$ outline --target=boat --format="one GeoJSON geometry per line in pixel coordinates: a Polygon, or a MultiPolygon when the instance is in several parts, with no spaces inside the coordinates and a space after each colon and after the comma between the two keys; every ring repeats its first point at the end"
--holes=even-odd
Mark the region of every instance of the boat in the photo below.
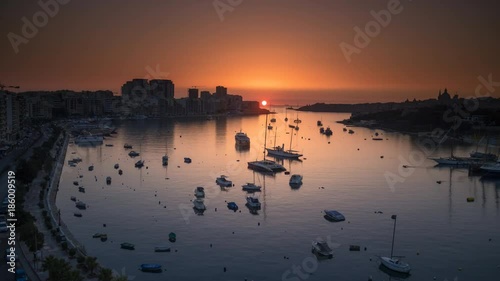
{"type": "Polygon", "coordinates": [[[339,212],[335,210],[324,210],[325,214],[325,218],[328,220],[337,222],[340,221],[344,221],[345,219],[345,217],[339,212]]]}
{"type": "Polygon", "coordinates": [[[429,159],[433,160],[440,165],[446,165],[463,166],[471,164],[472,160],[470,158],[466,158],[460,157],[450,156],[452,157],[429,157],[429,159]]]}
{"type": "Polygon", "coordinates": [[[103,242],[107,241],[108,237],[107,234],[101,234],[100,239],[102,242],[103,242]]]}
{"type": "Polygon", "coordinates": [[[105,144],[105,146],[109,147],[113,147],[113,144],[105,144]]]}
{"type": "Polygon", "coordinates": [[[82,217],[82,214],[78,212],[75,212],[74,215],[76,217],[82,217]]]}
{"type": "Polygon", "coordinates": [[[374,137],[371,139],[377,141],[382,141],[383,139],[384,138],[374,137]]]}
{"type": "Polygon", "coordinates": [[[198,210],[206,210],[206,206],[204,204],[204,200],[200,198],[195,198],[197,199],[193,200],[194,208],[198,210]]]}
{"type": "Polygon", "coordinates": [[[381,264],[394,271],[402,273],[409,273],[411,269],[410,265],[407,263],[403,262],[397,258],[396,259],[393,255],[394,246],[394,242],[396,227],[396,222],[397,216],[392,214],[391,219],[395,220],[394,221],[394,225],[392,242],[391,253],[390,257],[380,257],[381,263],[381,264]]]}
{"type": "Polygon", "coordinates": [[[295,130],[299,130],[299,126],[297,126],[299,125],[295,126],[294,130],[295,128],[295,130]]]}
{"type": "Polygon", "coordinates": [[[117,162],[114,166],[115,169],[118,169],[119,168],[119,164],[117,162]]]}
{"type": "Polygon", "coordinates": [[[322,121],[318,120],[317,122],[317,126],[323,126],[322,121]]]}
{"type": "Polygon", "coordinates": [[[86,207],[87,207],[85,203],[81,201],[77,201],[79,202],[76,202],[75,206],[79,209],[83,209],[82,210],[86,209],[86,207]]]}
{"type": "Polygon", "coordinates": [[[250,138],[246,135],[248,134],[244,133],[240,130],[240,132],[236,133],[235,138],[236,145],[241,146],[250,146],[250,138]]]}
{"type": "Polygon", "coordinates": [[[135,249],[135,245],[127,242],[123,242],[125,243],[121,243],[120,245],[122,249],[133,250],[135,249]]]}
{"type": "Polygon", "coordinates": [[[118,171],[119,175],[122,175],[123,173],[123,171],[121,169],[118,171]]]}
{"type": "Polygon", "coordinates": [[[490,174],[493,174],[500,175],[500,161],[497,161],[499,162],[488,164],[487,164],[480,166],[480,170],[481,170],[490,174]]]}
{"type": "Polygon", "coordinates": [[[158,273],[162,272],[162,266],[158,264],[142,264],[140,265],[141,271],[145,272],[158,273]]]}
{"type": "Polygon", "coordinates": [[[289,124],[289,127],[293,129],[294,127],[295,129],[295,125],[289,124]]]}
{"type": "Polygon", "coordinates": [[[159,247],[155,247],[154,250],[156,252],[169,252],[171,251],[170,247],[164,246],[157,246],[159,247]]]}
{"type": "Polygon", "coordinates": [[[350,129],[348,131],[349,134],[354,134],[354,131],[350,129]]]}
{"type": "Polygon", "coordinates": [[[172,232],[170,233],[169,234],[169,241],[171,242],[175,242],[176,240],[176,234],[172,232]]]}
{"type": "Polygon", "coordinates": [[[89,133],[87,134],[79,135],[79,136],[75,138],[74,142],[78,145],[93,144],[102,144],[104,138],[101,136],[99,136],[93,135],[89,133]]]}
{"type": "Polygon", "coordinates": [[[204,198],[205,196],[204,188],[202,187],[196,187],[194,191],[195,196],[198,198],[204,198]]]}
{"type": "Polygon", "coordinates": [[[297,118],[298,119],[293,120],[295,121],[293,122],[298,124],[302,122],[301,120],[297,118]]]}
{"type": "Polygon", "coordinates": [[[162,156],[162,165],[164,166],[168,165],[168,156],[165,154],[166,155],[162,156]]]}
{"type": "Polygon", "coordinates": [[[238,210],[238,207],[236,203],[234,202],[228,202],[227,204],[227,208],[234,211],[238,210]]]}
{"type": "Polygon", "coordinates": [[[333,258],[333,250],[329,247],[328,243],[320,239],[317,240],[312,242],[312,252],[318,256],[319,257],[325,257],[330,259],[333,258]]]}
{"type": "Polygon", "coordinates": [[[261,186],[257,186],[255,183],[247,183],[244,185],[242,185],[242,189],[246,191],[253,192],[257,191],[261,191],[261,186]]]}
{"type": "Polygon", "coordinates": [[[472,158],[479,159],[487,161],[496,161],[498,160],[498,156],[492,153],[486,153],[475,151],[474,151],[470,153],[470,157],[472,158]]]}
{"type": "Polygon", "coordinates": [[[109,175],[106,179],[106,182],[108,185],[111,184],[111,178],[109,175]]]}
{"type": "Polygon", "coordinates": [[[144,160],[140,160],[135,163],[135,167],[140,168],[144,166],[144,160]]]}
{"type": "Polygon", "coordinates": [[[93,171],[94,170],[94,166],[92,165],[88,167],[88,171],[93,171]]]}
{"type": "Polygon", "coordinates": [[[131,151],[127,154],[131,157],[135,157],[141,155],[139,153],[134,151],[131,151]]]}
{"type": "Polygon", "coordinates": [[[270,119],[270,122],[276,122],[276,117],[275,119],[274,117],[270,119]]]}
{"type": "Polygon", "coordinates": [[[79,189],[79,192],[85,193],[85,189],[86,188],[82,187],[77,188],[79,189]]]}
{"type": "Polygon", "coordinates": [[[325,131],[324,132],[325,135],[330,136],[333,134],[332,129],[331,131],[330,127],[327,127],[325,131]]]}
{"type": "Polygon", "coordinates": [[[71,201],[75,201],[76,203],[76,197],[75,196],[71,196],[70,199],[71,201]]]}
{"type": "MultiPolygon", "coordinates": [[[[268,155],[280,158],[292,158],[296,159],[302,156],[302,155],[291,149],[292,145],[293,135],[293,133],[290,133],[290,149],[285,151],[285,147],[283,143],[281,147],[280,146],[276,146],[273,148],[266,148],[268,155]]],[[[295,127],[296,128],[299,126],[295,127]]]]}
{"type": "Polygon", "coordinates": [[[269,124],[267,128],[269,129],[267,130],[272,130],[273,128],[274,127],[269,124]]]}
{"type": "Polygon", "coordinates": [[[231,187],[233,185],[232,181],[226,179],[227,177],[223,175],[222,175],[216,179],[216,183],[220,186],[225,187],[231,187]]]}
{"type": "Polygon", "coordinates": [[[346,132],[348,130],[345,128],[343,128],[343,132],[346,132]]]}
{"type": "Polygon", "coordinates": [[[73,183],[76,187],[77,186],[79,185],[78,181],[73,181],[73,183]]]}
{"type": "Polygon", "coordinates": [[[258,171],[268,173],[274,173],[284,171],[286,171],[286,168],[280,164],[274,161],[268,160],[264,159],[266,160],[261,160],[248,162],[248,168],[258,171]]]}
{"type": "Polygon", "coordinates": [[[102,235],[107,235],[105,234],[100,233],[96,233],[91,237],[96,238],[101,238],[102,235]]]}
{"type": "Polygon", "coordinates": [[[192,162],[191,158],[187,157],[184,158],[184,163],[191,163],[192,162]]]}
{"type": "Polygon", "coordinates": [[[323,134],[325,133],[325,130],[322,126],[319,131],[322,135],[323,134]]]}
{"type": "Polygon", "coordinates": [[[258,209],[261,207],[261,203],[259,202],[258,198],[253,197],[249,196],[246,197],[247,202],[247,206],[251,208],[258,209]]]}
{"type": "Polygon", "coordinates": [[[126,143],[125,145],[124,143],[124,148],[127,149],[131,149],[134,147],[131,145],[126,143]]]}
{"type": "Polygon", "coordinates": [[[292,175],[289,181],[290,186],[298,186],[302,185],[302,179],[303,179],[302,175],[297,174],[293,174],[295,175],[292,175]]]}

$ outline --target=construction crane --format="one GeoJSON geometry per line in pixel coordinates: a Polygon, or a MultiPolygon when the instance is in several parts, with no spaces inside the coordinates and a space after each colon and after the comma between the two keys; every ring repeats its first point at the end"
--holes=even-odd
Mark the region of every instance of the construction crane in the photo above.
{"type": "Polygon", "coordinates": [[[205,86],[191,86],[191,88],[193,88],[197,89],[201,87],[207,87],[205,86]]]}
{"type": "Polygon", "coordinates": [[[11,86],[5,85],[0,82],[0,90],[4,90],[6,88],[11,88],[18,89],[21,87],[19,86],[11,86]]]}

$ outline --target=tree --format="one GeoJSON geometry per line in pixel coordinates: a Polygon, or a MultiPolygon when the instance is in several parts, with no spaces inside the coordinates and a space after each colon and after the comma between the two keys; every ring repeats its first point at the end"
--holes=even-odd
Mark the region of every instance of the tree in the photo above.
{"type": "Polygon", "coordinates": [[[66,281],[83,281],[84,279],[79,270],[71,270],[66,273],[63,280],[66,281]]]}
{"type": "Polygon", "coordinates": [[[98,280],[101,281],[112,281],[113,279],[113,274],[111,269],[106,268],[102,268],[99,273],[98,276],[98,280]]]}
{"type": "MultiPolygon", "coordinates": [[[[55,258],[55,257],[51,255],[44,259],[44,260],[42,264],[42,270],[44,271],[48,271],[49,275],[49,280],[54,281],[58,281],[67,280],[65,278],[68,273],[71,269],[71,268],[70,264],[63,259],[55,258]]],[[[73,280],[73,279],[70,281],[81,281],[81,279],[79,280],[73,280]]]]}
{"type": "Polygon", "coordinates": [[[124,275],[120,275],[116,277],[112,280],[115,281],[128,281],[128,276],[124,275]]]}
{"type": "Polygon", "coordinates": [[[95,257],[87,257],[85,261],[85,265],[90,272],[91,275],[93,275],[93,271],[95,270],[98,265],[97,260],[96,262],[97,258],[95,257]]]}

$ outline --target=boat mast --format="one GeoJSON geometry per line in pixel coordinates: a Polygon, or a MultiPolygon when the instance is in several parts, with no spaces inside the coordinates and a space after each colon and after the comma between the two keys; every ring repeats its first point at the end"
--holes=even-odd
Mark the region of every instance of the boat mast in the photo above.
{"type": "Polygon", "coordinates": [[[393,236],[392,240],[391,253],[390,257],[392,260],[393,254],[394,244],[395,236],[396,224],[396,220],[397,216],[396,215],[392,215],[391,218],[394,219],[394,223],[393,236]]]}
{"type": "MultiPolygon", "coordinates": [[[[264,145],[263,156],[263,160],[265,160],[266,147],[267,139],[267,130],[268,132],[267,128],[264,128],[265,130],[265,140],[264,145]]],[[[266,124],[268,124],[268,113],[266,113],[266,120],[265,125],[264,127],[268,126],[266,124]]]]}
{"type": "Polygon", "coordinates": [[[292,148],[292,144],[293,132],[293,128],[290,133],[291,136],[290,141],[290,147],[289,149],[291,152],[292,148]]]}

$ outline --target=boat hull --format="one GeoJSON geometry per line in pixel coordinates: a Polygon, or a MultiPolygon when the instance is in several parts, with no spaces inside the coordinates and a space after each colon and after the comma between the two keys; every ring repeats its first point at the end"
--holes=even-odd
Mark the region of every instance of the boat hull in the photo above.
{"type": "Polygon", "coordinates": [[[409,265],[409,264],[401,262],[398,260],[393,259],[388,257],[380,257],[381,264],[390,269],[397,272],[402,273],[408,274],[411,270],[411,268],[409,265]]]}

